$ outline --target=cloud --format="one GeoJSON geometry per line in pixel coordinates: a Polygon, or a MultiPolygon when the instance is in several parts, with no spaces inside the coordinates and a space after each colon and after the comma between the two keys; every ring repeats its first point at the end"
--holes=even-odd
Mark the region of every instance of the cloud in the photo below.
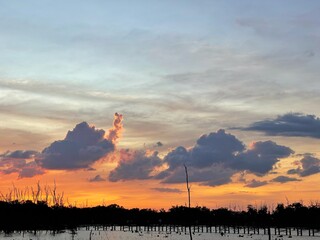
{"type": "Polygon", "coordinates": [[[11,152],[7,152],[1,155],[0,166],[0,172],[3,174],[9,174],[16,173],[18,174],[18,178],[30,178],[34,176],[44,174],[45,170],[41,168],[38,164],[34,159],[29,159],[32,157],[38,152],[34,151],[28,151],[16,150],[18,151],[11,152]],[[22,158],[24,155],[28,160],[22,158]]]}
{"type": "Polygon", "coordinates": [[[110,129],[109,130],[108,140],[115,144],[120,137],[122,133],[123,129],[122,121],[123,119],[123,115],[115,112],[114,117],[113,127],[110,129]]]}
{"type": "Polygon", "coordinates": [[[118,140],[123,129],[122,124],[123,115],[116,113],[113,126],[109,131],[108,137],[106,136],[105,131],[101,129],[97,129],[93,126],[89,126],[88,123],[84,122],[77,124],[73,130],[67,132],[66,137],[62,140],[56,141],[46,148],[41,153],[31,150],[24,150],[8,151],[0,155],[0,172],[4,174],[18,173],[20,178],[31,177],[45,173],[46,168],[47,169],[72,170],[81,169],[93,170],[92,164],[104,157],[115,149],[114,143],[118,140]]]}
{"type": "Polygon", "coordinates": [[[300,179],[287,177],[288,176],[279,176],[271,180],[271,182],[285,183],[288,182],[297,181],[301,181],[300,179]]]}
{"type": "Polygon", "coordinates": [[[263,132],[267,135],[276,136],[305,137],[320,138],[320,119],[314,115],[305,115],[301,113],[289,113],[287,114],[278,116],[276,119],[259,121],[252,124],[246,128],[240,128],[241,130],[252,131],[258,131],[263,132]]]}
{"type": "Polygon", "coordinates": [[[249,149],[239,140],[235,136],[228,134],[223,130],[218,130],[217,132],[211,133],[208,135],[204,135],[199,138],[195,146],[189,150],[181,146],[168,153],[164,160],[168,165],[169,167],[167,171],[172,171],[177,167],[186,164],[191,167],[196,169],[207,168],[220,165],[222,167],[231,169],[235,171],[241,171],[246,170],[257,175],[264,175],[271,171],[276,163],[280,161],[281,158],[285,158],[294,153],[290,148],[276,144],[275,142],[270,141],[260,142],[256,142],[251,145],[249,149]]]}
{"type": "Polygon", "coordinates": [[[40,167],[35,161],[34,161],[27,163],[19,172],[19,178],[30,178],[37,175],[41,175],[45,173],[45,170],[40,167]]]}
{"type": "Polygon", "coordinates": [[[190,153],[187,149],[181,146],[179,146],[167,154],[164,158],[164,162],[168,164],[169,168],[168,170],[170,171],[175,169],[178,167],[191,162],[191,158],[190,153]]]}
{"type": "Polygon", "coordinates": [[[151,190],[158,191],[158,192],[171,193],[181,193],[183,192],[179,189],[175,188],[151,188],[151,190]]]}
{"type": "Polygon", "coordinates": [[[239,170],[247,170],[257,175],[262,175],[266,174],[271,171],[276,163],[280,161],[279,158],[285,158],[289,156],[294,153],[291,149],[285,146],[279,145],[272,141],[267,141],[263,142],[256,142],[252,144],[251,148],[245,151],[238,154],[230,164],[231,168],[239,170]]]}
{"type": "Polygon", "coordinates": [[[110,141],[105,138],[105,131],[101,129],[95,129],[95,126],[90,127],[87,122],[83,122],[76,125],[76,126],[73,130],[68,132],[64,140],[57,141],[53,142],[50,146],[44,149],[41,154],[41,158],[39,162],[43,168],[50,169],[64,169],[68,170],[89,168],[91,164],[92,164],[108,154],[114,150],[114,144],[110,141]]]}
{"type": "Polygon", "coordinates": [[[89,182],[100,182],[105,181],[107,180],[103,178],[99,175],[97,175],[94,177],[89,179],[89,182]]]}
{"type": "Polygon", "coordinates": [[[163,143],[159,141],[155,144],[155,147],[162,147],[163,145],[163,143]]]}
{"type": "Polygon", "coordinates": [[[23,159],[27,159],[32,158],[37,154],[39,153],[37,151],[29,150],[17,150],[12,152],[9,151],[1,155],[0,156],[1,157],[8,158],[23,159]]]}
{"type": "Polygon", "coordinates": [[[254,188],[260,187],[265,185],[269,183],[266,181],[261,181],[253,179],[253,180],[246,184],[245,187],[254,188]]]}
{"type": "Polygon", "coordinates": [[[234,136],[230,134],[225,133],[225,132],[222,128],[216,132],[201,136],[197,141],[195,146],[191,152],[191,166],[199,168],[209,167],[215,163],[218,163],[230,161],[235,157],[236,153],[243,151],[245,148],[244,144],[240,141],[234,136]]]}
{"type": "MultiPolygon", "coordinates": [[[[232,182],[231,178],[235,172],[234,170],[222,167],[221,165],[214,165],[209,168],[203,169],[204,168],[199,169],[193,168],[195,167],[189,167],[188,170],[189,181],[192,182],[196,182],[200,184],[200,185],[215,186],[223,185],[232,182]]],[[[172,172],[164,171],[169,174],[162,180],[162,183],[184,183],[186,180],[185,170],[183,166],[182,166],[175,168],[172,172]]]]}
{"type": "MultiPolygon", "coordinates": [[[[172,150],[161,160],[157,156],[147,157],[144,152],[134,152],[126,151],[117,168],[110,172],[109,180],[113,181],[135,179],[157,179],[164,183],[181,183],[185,182],[185,172],[184,165],[188,166],[189,182],[196,182],[201,185],[216,186],[230,183],[234,174],[246,171],[254,174],[260,176],[267,174],[272,171],[276,163],[294,153],[289,147],[279,145],[272,141],[258,142],[252,143],[249,148],[233,135],[225,132],[221,128],[219,131],[203,135],[197,140],[195,146],[188,149],[182,146],[180,146],[172,150]],[[164,169],[159,172],[157,169],[164,169]]],[[[250,186],[258,185],[258,182],[253,182],[250,186]]]]}
{"type": "Polygon", "coordinates": [[[158,167],[162,164],[162,160],[158,156],[158,152],[153,152],[150,156],[146,154],[147,153],[143,151],[139,151],[122,150],[120,153],[120,160],[117,167],[109,173],[109,180],[113,182],[122,180],[123,181],[139,179],[141,180],[145,179],[149,179],[153,177],[152,173],[156,167],[158,167]]]}
{"type": "Polygon", "coordinates": [[[304,177],[320,173],[320,159],[317,158],[312,156],[313,155],[306,155],[297,163],[302,165],[297,168],[288,170],[287,174],[297,174],[301,177],[304,177]]]}

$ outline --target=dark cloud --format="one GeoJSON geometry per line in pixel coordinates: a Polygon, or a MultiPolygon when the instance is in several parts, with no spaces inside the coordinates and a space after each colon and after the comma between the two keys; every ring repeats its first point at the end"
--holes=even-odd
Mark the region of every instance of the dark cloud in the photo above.
{"type": "Polygon", "coordinates": [[[245,186],[245,187],[254,188],[260,187],[265,185],[269,183],[266,181],[260,181],[253,179],[252,181],[248,182],[245,186]]]}
{"type": "Polygon", "coordinates": [[[238,140],[235,136],[226,133],[221,129],[216,132],[201,136],[197,141],[195,146],[191,152],[191,165],[198,168],[208,167],[216,163],[226,162],[232,160],[235,156],[235,154],[244,150],[245,148],[244,144],[238,140]]]}
{"type": "Polygon", "coordinates": [[[249,149],[246,149],[245,145],[233,135],[225,133],[224,130],[219,130],[218,132],[207,135],[203,135],[197,142],[194,148],[188,150],[181,146],[168,153],[164,160],[168,165],[168,172],[172,171],[179,166],[185,164],[195,169],[208,168],[215,165],[220,165],[227,169],[228,168],[234,171],[249,171],[257,175],[263,175],[269,173],[274,167],[276,163],[280,161],[281,158],[285,158],[294,153],[290,148],[276,144],[275,142],[269,141],[253,143],[249,149]]]}
{"type": "Polygon", "coordinates": [[[263,142],[257,142],[253,144],[251,148],[246,151],[238,154],[230,164],[231,168],[239,170],[247,170],[257,175],[262,175],[266,174],[271,171],[276,163],[280,161],[279,158],[285,158],[289,156],[294,153],[290,148],[276,144],[275,142],[269,141],[263,142]]]}
{"type": "Polygon", "coordinates": [[[181,146],[179,146],[167,154],[164,158],[164,162],[168,164],[169,168],[169,171],[173,170],[180,166],[182,166],[185,164],[190,164],[191,156],[190,157],[190,152],[185,148],[181,146]]]}
{"type": "MultiPolygon", "coordinates": [[[[37,162],[33,160],[27,161],[26,159],[16,158],[11,158],[5,157],[7,158],[2,158],[0,162],[0,172],[3,174],[9,174],[16,173],[18,174],[18,178],[29,178],[38,175],[44,174],[45,172],[37,163],[37,162]]],[[[8,154],[5,155],[8,156],[8,154]]]]}
{"type": "Polygon", "coordinates": [[[153,188],[150,190],[158,191],[158,192],[173,193],[181,193],[183,192],[179,189],[173,188],[153,188]]]}
{"type": "MultiPolygon", "coordinates": [[[[239,140],[234,136],[225,132],[223,129],[216,132],[201,136],[194,147],[189,149],[180,146],[168,153],[164,158],[163,163],[167,164],[167,169],[157,174],[154,178],[159,179],[164,183],[180,183],[185,182],[185,175],[184,164],[188,167],[189,178],[190,182],[196,182],[204,185],[215,186],[230,183],[234,174],[238,173],[249,172],[259,176],[265,175],[269,173],[274,169],[276,164],[283,158],[287,157],[294,153],[289,147],[279,145],[272,141],[258,142],[254,143],[248,148],[239,140]]],[[[266,182],[259,182],[257,181],[247,185],[253,187],[259,185],[266,184],[266,182]]]]}
{"type": "Polygon", "coordinates": [[[163,143],[159,141],[155,144],[155,147],[162,147],[163,145],[163,143]]]}
{"type": "Polygon", "coordinates": [[[271,180],[271,182],[285,183],[288,182],[297,181],[301,181],[300,179],[287,177],[288,176],[279,176],[271,180]]]}
{"type": "Polygon", "coordinates": [[[0,156],[1,157],[8,158],[25,159],[33,158],[37,153],[38,155],[38,152],[37,151],[29,150],[18,150],[11,152],[9,151],[1,155],[0,156]]]}
{"type": "Polygon", "coordinates": [[[30,178],[37,175],[41,175],[45,173],[44,169],[43,169],[34,161],[27,163],[19,172],[19,178],[30,178]]]}
{"type": "MultiPolygon", "coordinates": [[[[193,167],[189,167],[188,169],[188,173],[190,182],[196,182],[202,185],[215,186],[223,185],[231,182],[232,180],[231,178],[235,172],[235,171],[231,169],[225,168],[219,165],[214,165],[209,168],[203,169],[204,168],[198,169],[193,167]]],[[[162,180],[162,183],[184,183],[186,180],[185,170],[183,166],[180,166],[173,170],[175,171],[168,172],[166,173],[170,173],[162,180]]]]}
{"type": "Polygon", "coordinates": [[[291,175],[294,174],[299,174],[301,170],[302,169],[298,168],[296,169],[291,169],[287,171],[287,174],[291,175]]]}
{"type": "Polygon", "coordinates": [[[150,174],[154,171],[154,169],[162,164],[162,160],[158,156],[158,152],[154,152],[151,156],[147,156],[144,151],[135,151],[133,152],[128,150],[126,151],[121,151],[121,158],[116,168],[110,172],[109,177],[110,181],[114,182],[122,180],[124,181],[138,179],[149,179],[154,176],[150,174]]]}
{"type": "Polygon", "coordinates": [[[105,131],[101,129],[102,130],[95,129],[95,127],[90,127],[87,122],[83,122],[75,126],[73,130],[68,132],[64,140],[56,141],[52,143],[49,147],[45,148],[42,152],[41,164],[43,168],[50,169],[64,169],[68,170],[89,168],[91,164],[92,164],[108,154],[109,153],[114,150],[114,144],[105,138],[105,131]]]}
{"type": "Polygon", "coordinates": [[[302,165],[297,168],[288,170],[287,174],[297,174],[301,177],[304,177],[320,173],[320,159],[317,158],[312,156],[313,155],[306,154],[298,163],[302,165]]]}
{"type": "Polygon", "coordinates": [[[96,169],[92,167],[90,167],[85,170],[87,171],[96,171],[96,169]]]}
{"type": "Polygon", "coordinates": [[[320,119],[314,115],[305,115],[301,113],[290,113],[283,115],[279,116],[275,119],[256,122],[252,124],[246,128],[241,128],[242,130],[253,131],[258,131],[263,132],[267,135],[276,136],[286,136],[305,137],[320,138],[320,119]]]}
{"type": "MultiPolygon", "coordinates": [[[[110,140],[106,139],[105,131],[101,129],[97,129],[93,126],[89,126],[85,121],[75,126],[73,130],[68,132],[64,140],[56,141],[46,148],[41,153],[31,150],[17,150],[12,152],[8,151],[0,155],[0,172],[4,174],[19,173],[19,178],[30,177],[44,173],[46,169],[63,169],[67,170],[80,169],[94,170],[91,166],[93,163],[101,159],[114,150],[114,145],[110,140]]],[[[122,127],[120,120],[119,126],[122,127]]]]}
{"type": "Polygon", "coordinates": [[[105,181],[107,180],[103,178],[99,175],[97,175],[94,177],[89,179],[89,182],[100,182],[105,181]]]}

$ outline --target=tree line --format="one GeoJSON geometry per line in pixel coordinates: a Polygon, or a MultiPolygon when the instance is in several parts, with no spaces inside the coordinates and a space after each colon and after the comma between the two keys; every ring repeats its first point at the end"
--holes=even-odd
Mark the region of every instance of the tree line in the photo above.
{"type": "Polygon", "coordinates": [[[237,211],[226,208],[211,209],[199,206],[190,208],[185,206],[174,206],[167,210],[139,209],[140,208],[127,209],[116,204],[105,206],[88,207],[80,208],[72,206],[66,206],[58,204],[50,206],[44,201],[40,201],[34,202],[30,200],[18,201],[19,200],[5,201],[0,201],[0,230],[8,230],[53,229],[74,228],[87,225],[170,225],[202,225],[213,226],[222,225],[226,226],[279,227],[296,227],[315,228],[320,229],[320,204],[314,204],[306,206],[299,202],[286,205],[282,204],[278,204],[274,210],[270,211],[266,206],[256,207],[249,205],[246,210],[237,211]]]}

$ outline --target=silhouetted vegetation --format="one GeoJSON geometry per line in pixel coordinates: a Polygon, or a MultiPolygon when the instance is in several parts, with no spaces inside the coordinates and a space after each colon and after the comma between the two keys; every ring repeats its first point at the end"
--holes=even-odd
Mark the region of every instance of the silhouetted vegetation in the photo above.
{"type": "Polygon", "coordinates": [[[73,207],[67,207],[59,205],[50,206],[44,201],[31,202],[31,200],[21,201],[0,201],[0,212],[3,217],[0,220],[0,230],[39,229],[53,229],[72,228],[87,225],[156,225],[160,224],[167,225],[206,225],[245,226],[264,227],[268,226],[277,227],[295,227],[320,228],[320,205],[305,206],[300,203],[294,203],[286,206],[279,204],[272,212],[268,211],[267,207],[263,206],[258,209],[249,205],[246,211],[234,211],[226,208],[212,209],[204,207],[195,207],[191,208],[183,206],[175,206],[166,211],[162,209],[158,211],[150,209],[126,209],[115,204],[107,206],[101,206],[81,208],[73,207]],[[192,216],[191,220],[189,216],[192,216]]]}
{"type": "Polygon", "coordinates": [[[177,225],[188,226],[193,225],[222,226],[239,226],[262,227],[286,227],[315,228],[320,229],[320,205],[317,203],[306,206],[298,202],[286,205],[282,204],[278,204],[275,209],[271,210],[264,206],[258,208],[248,204],[247,211],[239,211],[231,210],[226,208],[212,209],[205,207],[174,206],[167,210],[140,209],[136,208],[130,209],[126,209],[116,204],[107,206],[85,207],[81,208],[70,205],[64,198],[64,193],[57,193],[57,188],[55,182],[53,187],[46,186],[42,188],[38,182],[35,188],[27,188],[23,190],[19,190],[15,186],[6,194],[0,193],[0,213],[2,217],[0,220],[0,230],[8,231],[15,230],[37,230],[41,229],[54,230],[91,225],[138,225],[142,226],[155,225],[177,225]]]}

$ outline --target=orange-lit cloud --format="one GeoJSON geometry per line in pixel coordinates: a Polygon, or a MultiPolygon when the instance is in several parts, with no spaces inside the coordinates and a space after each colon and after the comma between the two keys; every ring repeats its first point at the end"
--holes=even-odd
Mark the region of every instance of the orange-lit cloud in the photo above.
{"type": "Polygon", "coordinates": [[[120,137],[124,128],[123,127],[122,123],[123,117],[123,115],[118,113],[115,113],[114,116],[113,126],[109,131],[107,138],[110,141],[114,144],[116,144],[117,141],[120,137]]]}
{"type": "MultiPolygon", "coordinates": [[[[169,148],[160,154],[156,151],[148,149],[139,150],[129,149],[116,149],[115,145],[118,141],[124,128],[122,124],[123,116],[117,112],[114,116],[113,127],[106,132],[84,122],[76,125],[74,129],[69,131],[64,139],[55,141],[41,152],[20,150],[3,153],[0,157],[0,179],[13,180],[18,174],[19,183],[29,184],[32,179],[52,182],[55,178],[63,190],[67,192],[71,202],[81,201],[83,205],[89,198],[89,205],[101,204],[101,199],[110,204],[114,202],[134,207],[141,206],[142,202],[149,201],[152,194],[159,193],[164,194],[155,205],[148,203],[144,206],[157,207],[167,206],[171,203],[165,196],[173,196],[183,203],[184,197],[179,194],[184,192],[185,177],[184,164],[188,166],[189,180],[194,187],[203,189],[208,195],[194,194],[202,201],[208,197],[224,193],[223,189],[231,189],[235,186],[241,186],[249,193],[233,193],[246,199],[254,195],[253,191],[259,192],[261,199],[267,194],[262,191],[274,191],[269,186],[301,184],[305,181],[304,177],[318,173],[320,162],[315,156],[303,155],[304,159],[297,162],[301,168],[286,172],[290,165],[285,169],[279,162],[289,161],[288,157],[294,156],[295,160],[298,155],[293,155],[292,149],[272,141],[257,141],[247,145],[235,136],[223,130],[202,135],[196,142],[194,146],[185,147],[181,146],[170,150],[169,148]],[[297,174],[301,179],[290,178],[285,174],[297,174]],[[140,188],[134,192],[132,188],[140,188]],[[128,193],[137,195],[131,197],[128,193]],[[214,193],[209,190],[214,188],[214,193]],[[273,170],[277,167],[277,173],[273,170]],[[83,183],[76,186],[79,182],[83,183]]],[[[231,194],[224,199],[232,198],[231,194]]]]}
{"type": "MultiPolygon", "coordinates": [[[[108,154],[113,152],[115,148],[115,144],[120,136],[123,129],[122,123],[123,115],[116,113],[114,117],[113,127],[110,129],[107,138],[105,131],[101,129],[97,129],[85,122],[77,124],[73,130],[67,132],[66,137],[62,140],[55,141],[52,143],[41,152],[29,150],[24,150],[8,151],[1,155],[0,156],[0,171],[4,174],[18,173],[18,178],[35,177],[33,176],[44,174],[46,170],[64,170],[91,169],[91,166],[102,159],[106,159],[108,154]]],[[[109,159],[116,159],[117,154],[112,154],[109,159]]]]}
{"type": "Polygon", "coordinates": [[[83,122],[77,125],[73,130],[68,132],[64,140],[54,141],[50,146],[46,148],[42,151],[40,159],[38,161],[43,168],[49,169],[70,170],[88,168],[94,163],[102,158],[114,150],[114,143],[104,138],[105,134],[105,131],[101,129],[97,129],[93,126],[89,126],[87,122],[83,122]]]}

